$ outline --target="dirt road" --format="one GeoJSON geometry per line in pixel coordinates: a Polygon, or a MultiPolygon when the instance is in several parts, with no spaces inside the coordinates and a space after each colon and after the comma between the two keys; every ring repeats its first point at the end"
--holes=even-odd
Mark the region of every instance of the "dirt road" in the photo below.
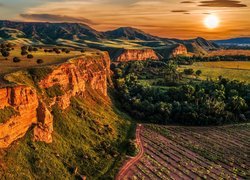
{"type": "Polygon", "coordinates": [[[116,180],[123,180],[125,175],[127,174],[131,166],[132,166],[139,161],[142,157],[144,153],[143,145],[141,140],[140,135],[141,130],[143,127],[143,125],[142,124],[138,124],[136,130],[136,142],[139,147],[139,153],[134,157],[129,160],[120,170],[116,178],[116,180]]]}

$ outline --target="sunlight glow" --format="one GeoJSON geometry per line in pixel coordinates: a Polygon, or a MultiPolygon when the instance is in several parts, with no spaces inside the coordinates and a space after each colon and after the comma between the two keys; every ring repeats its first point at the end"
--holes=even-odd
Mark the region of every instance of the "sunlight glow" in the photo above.
{"type": "Polygon", "coordinates": [[[212,29],[216,28],[217,26],[218,28],[219,22],[219,18],[217,16],[213,15],[211,15],[207,16],[204,20],[204,24],[207,28],[212,29]]]}

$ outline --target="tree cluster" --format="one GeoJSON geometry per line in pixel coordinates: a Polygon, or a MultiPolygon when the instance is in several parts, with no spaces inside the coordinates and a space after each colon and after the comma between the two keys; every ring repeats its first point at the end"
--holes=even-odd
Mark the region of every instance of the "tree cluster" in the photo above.
{"type": "Polygon", "coordinates": [[[6,43],[8,44],[1,44],[0,47],[0,52],[2,56],[6,58],[10,55],[10,51],[13,50],[14,50],[13,45],[10,43],[6,43]]]}
{"type": "MultiPolygon", "coordinates": [[[[232,81],[220,77],[219,81],[207,81],[195,82],[178,86],[170,86],[164,90],[140,83],[138,79],[140,73],[131,70],[131,67],[139,67],[131,64],[123,64],[113,68],[114,74],[114,82],[120,102],[122,102],[122,107],[134,117],[138,119],[150,123],[171,124],[196,125],[220,125],[230,123],[244,122],[249,121],[250,93],[250,86],[237,81],[232,81]]],[[[173,72],[173,77],[179,77],[175,75],[177,71],[174,71],[174,66],[170,65],[165,66],[169,78],[173,72]]],[[[148,66],[149,62],[144,62],[146,67],[148,66]]]]}

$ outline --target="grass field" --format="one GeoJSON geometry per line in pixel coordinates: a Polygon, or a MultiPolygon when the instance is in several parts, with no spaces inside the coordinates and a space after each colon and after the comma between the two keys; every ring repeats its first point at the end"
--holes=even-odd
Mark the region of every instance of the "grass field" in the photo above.
{"type": "Polygon", "coordinates": [[[205,80],[208,78],[208,79],[212,79],[214,80],[218,79],[219,76],[224,76],[222,77],[228,78],[232,80],[236,80],[243,81],[249,83],[250,83],[250,62],[241,62],[237,61],[233,62],[229,61],[223,61],[219,62],[197,62],[192,65],[190,65],[180,66],[179,70],[182,71],[184,70],[182,69],[191,68],[195,70],[193,71],[199,70],[203,71],[202,72],[200,79],[205,80]]]}
{"type": "Polygon", "coordinates": [[[217,127],[177,127],[153,125],[144,125],[144,127],[140,134],[144,152],[143,157],[131,167],[123,179],[246,179],[250,175],[248,158],[249,160],[250,143],[249,139],[250,131],[250,125],[244,125],[217,127]]]}
{"type": "Polygon", "coordinates": [[[241,55],[250,56],[250,50],[219,50],[217,51],[213,51],[208,54],[208,56],[218,56],[233,55],[241,55]]]}
{"type": "Polygon", "coordinates": [[[10,56],[9,56],[6,61],[6,58],[2,56],[0,56],[0,74],[4,74],[7,73],[26,68],[31,67],[41,66],[46,65],[57,64],[65,61],[70,58],[77,56],[84,55],[84,54],[79,51],[72,51],[68,54],[64,53],[56,54],[55,52],[51,53],[46,53],[45,54],[44,49],[40,49],[36,52],[32,52],[29,54],[31,54],[35,57],[31,59],[29,59],[25,56],[21,56],[21,52],[20,47],[15,47],[15,50],[14,50],[10,52],[10,56]],[[18,63],[14,63],[13,61],[13,57],[19,57],[21,60],[22,61],[18,63]],[[45,63],[41,64],[37,64],[37,59],[43,59],[45,63]]]}
{"type": "Polygon", "coordinates": [[[142,41],[130,40],[122,40],[118,39],[116,40],[104,40],[100,42],[91,41],[87,40],[84,42],[90,45],[93,45],[101,47],[110,48],[117,48],[134,49],[143,49],[148,48],[144,46],[139,44],[142,41]]]}

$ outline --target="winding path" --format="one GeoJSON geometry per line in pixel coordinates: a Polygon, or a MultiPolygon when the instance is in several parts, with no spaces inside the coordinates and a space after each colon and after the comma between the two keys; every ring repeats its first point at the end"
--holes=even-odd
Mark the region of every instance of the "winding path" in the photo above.
{"type": "Polygon", "coordinates": [[[116,180],[123,180],[125,175],[127,174],[131,166],[132,166],[139,161],[142,157],[144,153],[144,150],[140,135],[141,130],[143,127],[143,125],[142,124],[138,124],[136,130],[136,142],[139,147],[139,152],[136,156],[132,158],[127,162],[126,163],[120,170],[117,176],[116,175],[116,180]]]}

